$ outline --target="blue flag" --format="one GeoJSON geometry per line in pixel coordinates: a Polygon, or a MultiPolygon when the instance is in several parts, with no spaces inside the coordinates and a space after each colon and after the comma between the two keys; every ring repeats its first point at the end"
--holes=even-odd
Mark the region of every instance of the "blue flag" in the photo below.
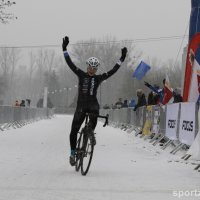
{"type": "Polygon", "coordinates": [[[195,56],[195,58],[199,65],[200,65],[200,45],[197,49],[195,56]]]}
{"type": "Polygon", "coordinates": [[[133,77],[138,78],[136,79],[141,80],[150,69],[151,67],[142,61],[141,62],[136,69],[133,74],[133,77]]]}
{"type": "Polygon", "coordinates": [[[192,39],[193,35],[194,35],[199,32],[200,32],[200,0],[191,0],[191,4],[192,8],[190,17],[190,21],[189,36],[189,42],[192,39]]]}

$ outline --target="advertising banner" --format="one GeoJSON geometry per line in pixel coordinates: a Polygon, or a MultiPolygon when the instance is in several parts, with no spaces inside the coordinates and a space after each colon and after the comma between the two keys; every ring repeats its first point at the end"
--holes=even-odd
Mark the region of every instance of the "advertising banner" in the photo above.
{"type": "Polygon", "coordinates": [[[179,103],[174,103],[176,104],[171,104],[167,105],[166,118],[166,130],[165,134],[167,138],[168,137],[171,140],[178,140],[177,134],[178,122],[179,105],[179,103]]]}
{"type": "Polygon", "coordinates": [[[181,103],[180,114],[179,134],[179,139],[181,143],[189,145],[192,145],[193,141],[194,143],[195,136],[196,118],[196,112],[195,114],[196,108],[196,103],[192,103],[192,102],[190,103],[181,103]]]}

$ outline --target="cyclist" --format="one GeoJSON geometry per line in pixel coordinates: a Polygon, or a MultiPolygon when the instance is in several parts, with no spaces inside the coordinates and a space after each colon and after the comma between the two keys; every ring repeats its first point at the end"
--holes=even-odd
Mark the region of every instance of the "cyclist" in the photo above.
{"type": "MultiPolygon", "coordinates": [[[[71,165],[74,166],[75,164],[75,153],[77,137],[77,134],[85,118],[85,114],[88,113],[93,113],[97,115],[99,114],[99,104],[96,97],[97,93],[98,86],[99,86],[101,82],[107,79],[115,73],[120,67],[120,66],[125,59],[127,53],[127,49],[125,46],[122,50],[121,48],[122,55],[121,53],[121,57],[114,67],[109,71],[106,73],[101,74],[103,75],[96,75],[97,70],[100,65],[99,61],[97,58],[93,57],[89,58],[86,62],[87,66],[87,72],[82,71],[81,69],[75,66],[70,57],[68,52],[67,51],[67,47],[69,43],[69,38],[66,36],[67,37],[63,38],[63,42],[62,46],[65,59],[68,65],[73,72],[78,76],[79,82],[79,88],[77,105],[72,124],[71,129],[70,136],[70,140],[71,152],[69,160],[71,165]]],[[[93,132],[95,128],[97,123],[97,117],[94,116],[90,116],[90,123],[92,130],[93,132]]]]}

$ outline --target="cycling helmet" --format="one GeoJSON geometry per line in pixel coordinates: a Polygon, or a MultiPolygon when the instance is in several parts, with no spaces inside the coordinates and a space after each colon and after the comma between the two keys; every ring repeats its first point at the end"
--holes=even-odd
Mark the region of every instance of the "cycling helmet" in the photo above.
{"type": "Polygon", "coordinates": [[[94,57],[90,57],[86,62],[87,65],[96,69],[98,69],[98,68],[100,65],[100,63],[98,59],[94,57]]]}

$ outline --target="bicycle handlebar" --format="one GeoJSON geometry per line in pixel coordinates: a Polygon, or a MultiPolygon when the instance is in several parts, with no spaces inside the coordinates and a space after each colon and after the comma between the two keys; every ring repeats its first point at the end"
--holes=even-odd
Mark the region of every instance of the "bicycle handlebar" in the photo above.
{"type": "Polygon", "coordinates": [[[88,115],[89,116],[92,115],[98,118],[106,119],[105,120],[105,122],[103,126],[104,128],[107,124],[108,126],[108,121],[109,115],[108,114],[105,116],[100,115],[92,113],[86,113],[86,119],[88,115]]]}
{"type": "Polygon", "coordinates": [[[105,119],[105,122],[103,126],[104,128],[107,124],[108,126],[108,121],[109,115],[108,114],[105,116],[98,115],[98,118],[102,118],[105,119]]]}

